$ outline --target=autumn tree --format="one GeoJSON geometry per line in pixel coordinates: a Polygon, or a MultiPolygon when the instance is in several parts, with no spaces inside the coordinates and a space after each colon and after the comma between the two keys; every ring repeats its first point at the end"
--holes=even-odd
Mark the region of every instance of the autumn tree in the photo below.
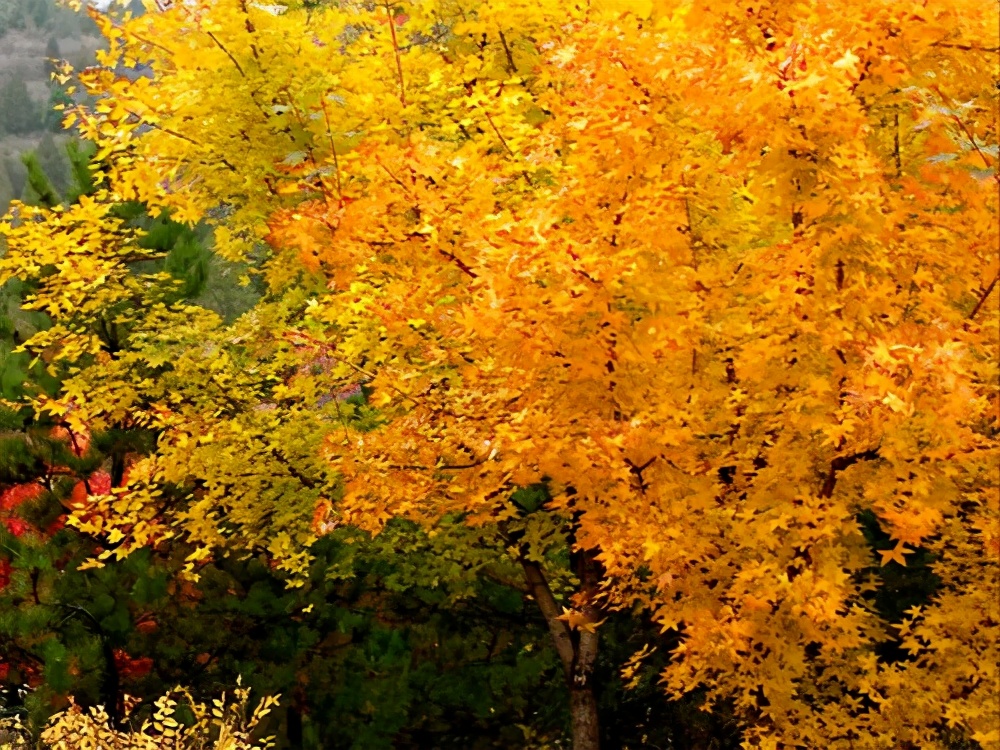
{"type": "Polygon", "coordinates": [[[431,524],[450,514],[502,534],[549,626],[572,694],[574,747],[596,748],[599,729],[591,677],[602,619],[614,608],[641,604],[678,644],[662,674],[671,695],[705,689],[707,704],[733,699],[750,747],[943,747],[951,730],[996,749],[998,517],[997,438],[997,247],[996,12],[955,0],[935,4],[604,2],[568,7],[554,0],[264,5],[219,0],[187,3],[137,19],[100,18],[111,48],[83,80],[100,105],[67,118],[100,146],[112,200],[141,200],[190,222],[215,215],[219,251],[238,259],[266,241],[271,254],[260,267],[274,299],[230,330],[166,306],[133,334],[142,354],[103,353],[90,331],[94,306],[144,293],[119,270],[133,247],[88,239],[118,229],[99,199],[76,213],[38,214],[9,231],[7,274],[35,275],[69,241],[83,242],[75,264],[44,280],[36,301],[67,322],[27,344],[68,360],[95,356],[47,407],[57,411],[74,398],[86,419],[141,418],[163,431],[156,455],[136,465],[138,512],[108,498],[99,532],[120,535],[122,554],[172,529],[155,497],[156,484],[202,478],[206,490],[172,518],[192,541],[266,546],[288,570],[304,569],[314,538],[345,522],[377,531],[394,516],[431,524]],[[902,566],[917,553],[933,559],[935,595],[893,622],[878,616],[876,566],[902,566]],[[554,593],[544,555],[559,534],[569,542],[576,590],[562,601],[554,593]],[[170,363],[179,372],[205,372],[205,392],[181,395],[141,378],[142,368],[170,363]],[[152,63],[154,79],[131,83],[110,69],[119,61],[152,63]],[[328,410],[329,428],[302,432],[303,403],[328,410]],[[362,382],[370,415],[333,398],[362,382]],[[212,336],[211,359],[179,343],[179,334],[212,336]],[[863,531],[873,527],[893,544],[875,561],[863,531]],[[884,658],[886,643],[898,643],[903,658],[884,658]],[[526,508],[527,488],[544,494],[526,508]]]}
{"type": "MultiPolygon", "coordinates": [[[[562,720],[558,708],[543,715],[522,694],[544,695],[543,684],[554,653],[537,643],[544,635],[504,571],[481,572],[503,552],[484,545],[479,565],[463,547],[458,566],[443,528],[423,552],[418,529],[385,533],[366,545],[356,530],[312,548],[314,572],[292,592],[261,560],[211,562],[197,549],[187,562],[198,584],[174,579],[191,547],[167,537],[113,564],[82,564],[89,556],[113,557],[123,537],[93,538],[103,521],[94,510],[98,498],[129,503],[149,495],[125,489],[130,464],[149,451],[158,436],[138,419],[80,419],[77,405],[64,412],[51,399],[74,371],[114,354],[142,384],[144,396],[158,369],[170,369],[170,382],[162,387],[181,403],[204,390],[206,369],[163,368],[163,352],[145,349],[143,314],[151,309],[154,327],[164,306],[193,331],[177,330],[179,347],[197,350],[196,362],[210,365],[212,327],[190,323],[207,311],[182,302],[201,298],[214,266],[196,232],[161,215],[150,220],[140,204],[100,203],[108,223],[63,224],[64,238],[78,228],[98,230],[94,241],[107,250],[128,242],[116,281],[130,290],[76,322],[97,339],[96,353],[50,349],[29,365],[29,353],[14,353],[5,374],[10,382],[0,472],[0,518],[6,522],[0,581],[0,684],[30,691],[7,706],[27,713],[36,727],[73,694],[80,706],[102,705],[112,725],[121,721],[123,691],[148,695],[182,679],[193,690],[227,685],[242,671],[257,685],[289,691],[283,737],[288,747],[301,747],[304,739],[346,747],[388,746],[411,735],[480,733],[521,736],[517,723],[537,729],[562,720]],[[62,528],[61,513],[76,506],[75,528],[62,528]],[[299,681],[318,681],[323,688],[306,692],[299,681]],[[437,709],[414,697],[433,693],[437,709]],[[366,674],[364,686],[351,682],[356,674],[366,674]]],[[[31,230],[31,216],[52,218],[105,200],[90,168],[79,173],[92,184],[73,190],[73,199],[60,197],[36,159],[25,159],[37,205],[16,204],[10,226],[15,240],[8,261],[15,264],[21,246],[17,230],[31,230]]],[[[29,329],[22,323],[8,349],[67,319],[58,311],[38,312],[36,292],[52,279],[46,268],[29,282],[16,277],[6,283],[11,313],[37,324],[29,329]]],[[[309,464],[291,465],[283,482],[275,467],[289,463],[285,454],[274,453],[259,475],[276,482],[275,501],[292,500],[289,482],[309,484],[309,464]]],[[[211,493],[218,477],[204,471],[189,486],[156,485],[157,504],[180,505],[192,489],[197,499],[211,493]]],[[[360,387],[326,398],[327,412],[363,409],[360,387]]],[[[278,405],[248,399],[246,409],[268,425],[278,405]]],[[[220,472],[241,471],[239,464],[220,460],[220,472]]],[[[285,418],[301,435],[306,421],[285,418]]],[[[303,525],[308,526],[315,500],[309,501],[303,525]]],[[[120,381],[102,381],[102,387],[123,388],[120,381]]],[[[124,392],[117,390],[106,401],[113,406],[124,392]]],[[[325,431],[313,429],[317,446],[325,431]]]]}
{"type": "MultiPolygon", "coordinates": [[[[166,593],[166,573],[145,554],[107,571],[76,570],[78,566],[102,550],[95,538],[63,527],[69,508],[86,515],[90,497],[118,491],[127,478],[128,462],[152,448],[156,435],[139,425],[118,424],[95,434],[86,423],[73,422],[31,407],[31,402],[57,394],[65,371],[58,363],[17,350],[20,343],[51,326],[51,319],[23,302],[38,288],[34,283],[11,278],[0,289],[0,560],[0,686],[12,697],[3,701],[7,710],[23,711],[37,728],[71,693],[84,705],[103,705],[112,722],[118,720],[123,689],[133,690],[154,664],[148,656],[132,657],[126,649],[134,646],[160,585],[166,593]]],[[[147,263],[166,267],[182,295],[198,296],[205,286],[206,251],[195,232],[161,215],[153,221],[136,205],[115,207],[119,215],[143,230],[139,243],[152,254],[147,263]]],[[[72,141],[67,146],[72,182],[63,196],[57,191],[35,153],[24,156],[30,195],[44,208],[76,204],[97,190],[91,167],[93,151],[72,141]]]]}

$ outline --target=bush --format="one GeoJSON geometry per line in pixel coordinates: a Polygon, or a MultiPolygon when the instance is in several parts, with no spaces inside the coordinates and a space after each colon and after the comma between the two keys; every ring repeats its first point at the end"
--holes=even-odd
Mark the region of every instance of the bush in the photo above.
{"type": "Polygon", "coordinates": [[[78,747],[115,748],[119,750],[155,750],[168,746],[177,750],[263,750],[273,746],[272,739],[254,740],[252,736],[262,720],[279,701],[274,697],[266,697],[248,714],[249,688],[236,687],[233,701],[226,701],[226,694],[214,701],[211,707],[195,702],[185,690],[179,688],[155,701],[151,717],[145,719],[139,727],[118,728],[113,726],[106,712],[100,708],[85,710],[74,703],[65,711],[54,716],[42,734],[43,747],[78,747]]]}

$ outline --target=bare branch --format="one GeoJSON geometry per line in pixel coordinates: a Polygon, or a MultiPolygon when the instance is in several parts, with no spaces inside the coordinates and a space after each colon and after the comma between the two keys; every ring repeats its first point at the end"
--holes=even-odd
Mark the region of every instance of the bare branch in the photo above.
{"type": "Polygon", "coordinates": [[[968,316],[969,320],[973,319],[982,307],[987,299],[990,295],[1000,279],[1000,270],[999,270],[986,288],[975,306],[968,316]]]}

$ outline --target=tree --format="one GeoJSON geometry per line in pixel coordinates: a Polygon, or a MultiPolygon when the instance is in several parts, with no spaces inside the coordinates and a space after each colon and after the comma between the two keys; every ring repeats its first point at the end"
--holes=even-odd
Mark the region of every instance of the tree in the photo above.
{"type": "MultiPolygon", "coordinates": [[[[1,683],[30,693],[5,702],[5,709],[24,710],[37,728],[73,694],[79,706],[103,705],[112,724],[122,721],[122,693],[149,697],[183,680],[196,696],[229,684],[241,673],[266,691],[290,693],[283,746],[298,747],[312,735],[312,747],[386,747],[451,733],[517,740],[516,722],[540,730],[563,719],[558,710],[540,714],[533,697],[545,695],[546,672],[555,655],[540,642],[545,629],[524,615],[523,599],[503,581],[511,574],[501,566],[482,574],[498,553],[485,551],[479,564],[463,570],[454,561],[454,532],[438,528],[434,543],[403,527],[368,543],[354,530],[313,549],[317,557],[305,588],[290,591],[262,561],[198,560],[198,586],[175,579],[191,548],[166,541],[98,569],[80,563],[101,549],[91,536],[60,524],[66,509],[77,503],[92,510],[99,495],[120,499],[130,465],[150,449],[157,435],[138,424],[119,423],[100,433],[89,424],[27,408],[25,396],[50,397],[60,386],[36,367],[29,377],[26,354],[20,353],[6,397],[20,408],[5,415],[0,472],[0,519],[8,524],[0,562],[1,683]],[[301,681],[321,684],[321,689],[302,691],[301,681]]],[[[116,219],[143,228],[136,245],[167,258],[128,262],[134,275],[164,266],[182,279],[181,295],[199,295],[205,272],[188,264],[198,234],[161,216],[151,221],[137,205],[115,206],[116,219]]],[[[123,354],[129,342],[128,332],[99,324],[103,351],[123,354]]],[[[55,192],[35,160],[27,159],[38,194],[55,192]]],[[[160,487],[157,492],[178,504],[188,489],[160,487]]],[[[92,183],[74,191],[85,196],[96,193],[90,169],[79,177],[92,183]]],[[[44,202],[38,210],[65,203],[70,211],[80,203],[55,197],[44,202]]],[[[12,279],[5,288],[17,301],[20,281],[12,279]]],[[[70,147],[71,161],[79,167],[81,150],[70,147]]],[[[204,389],[203,378],[188,385],[192,393],[204,389]]],[[[57,358],[47,362],[61,372],[57,358]]]]}
{"type": "Polygon", "coordinates": [[[26,0],[26,11],[34,27],[40,29],[45,28],[50,19],[54,5],[48,0],[26,0]]]}
{"type": "Polygon", "coordinates": [[[75,31],[81,28],[81,20],[85,22],[84,30],[92,32],[93,25],[89,18],[75,14],[54,0],[6,0],[0,7],[0,39],[11,30],[42,30],[64,35],[68,31],[75,31]]]}
{"type": "Polygon", "coordinates": [[[51,208],[59,204],[61,200],[56,188],[50,180],[47,172],[42,166],[38,156],[34,151],[21,156],[27,172],[27,182],[24,195],[21,199],[30,204],[43,205],[51,208]]]}
{"type": "Polygon", "coordinates": [[[28,93],[27,87],[23,79],[19,77],[12,77],[0,84],[0,132],[16,135],[21,135],[35,131],[40,127],[40,120],[38,108],[28,93]]]}
{"type": "MultiPolygon", "coordinates": [[[[13,158],[9,156],[5,156],[3,160],[4,170],[8,174],[13,191],[12,197],[15,198],[20,196],[26,183],[26,169],[19,158],[13,158]]],[[[4,208],[5,214],[7,206],[5,204],[4,208]]]]}
{"type": "MultiPolygon", "coordinates": [[[[291,570],[304,570],[314,537],[341,522],[376,530],[400,515],[430,525],[449,515],[502,534],[551,630],[573,700],[574,747],[597,747],[596,701],[591,680],[601,622],[613,608],[640,604],[677,643],[663,676],[672,695],[703,689],[709,706],[728,697],[744,721],[747,746],[944,746],[947,727],[995,749],[998,549],[997,432],[996,95],[988,65],[996,13],[970,13],[962,1],[859,9],[847,1],[786,6],[745,4],[482,2],[291,7],[285,14],[223,0],[102,27],[113,43],[162,72],[147,86],[131,88],[99,71],[83,76],[89,90],[118,105],[76,114],[117,190],[195,221],[226,204],[218,247],[234,258],[265,238],[274,252],[263,269],[272,293],[267,327],[241,320],[230,330],[167,307],[127,362],[116,352],[74,377],[54,409],[72,395],[90,420],[143,416],[164,431],[156,454],[135,467],[147,509],[125,513],[105,501],[105,519],[131,550],[177,522],[192,539],[211,546],[232,539],[265,546],[291,570]],[[901,566],[916,554],[932,556],[936,593],[892,623],[878,617],[879,566],[901,566]],[[168,521],[149,487],[198,477],[205,492],[168,521]],[[555,538],[568,540],[576,591],[558,598],[547,562],[555,538]],[[140,368],[171,360],[177,398],[143,384],[140,368]],[[215,341],[211,364],[178,343],[177,330],[215,341]],[[295,428],[325,394],[329,428],[295,428]],[[332,399],[361,380],[368,413],[332,399]],[[876,561],[861,524],[892,542],[876,561]],[[200,395],[182,387],[197,371],[212,384],[200,395]],[[212,16],[212,34],[191,19],[194,12],[212,16]],[[267,428],[251,404],[271,404],[267,428]]],[[[29,345],[68,360],[87,350],[75,327],[93,320],[93,301],[139,294],[120,270],[127,250],[93,250],[109,282],[99,286],[66,269],[37,298],[71,323],[29,345]]],[[[10,268],[39,268],[73,237],[75,221],[114,235],[105,206],[69,218],[46,215],[10,230],[10,268]]]]}
{"type": "Polygon", "coordinates": [[[54,73],[58,71],[58,61],[61,60],[61,51],[57,38],[53,36],[47,41],[45,52],[45,59],[43,71],[47,79],[54,73]]]}
{"type": "Polygon", "coordinates": [[[0,211],[6,212],[6,208],[9,203],[15,197],[14,185],[7,171],[6,165],[0,160],[0,211]]]}
{"type": "Polygon", "coordinates": [[[61,128],[63,116],[63,109],[67,107],[71,107],[74,103],[72,98],[66,93],[65,89],[59,86],[51,86],[49,98],[45,108],[44,123],[46,128],[54,132],[58,132],[61,128]]]}
{"type": "MultiPolygon", "coordinates": [[[[49,329],[48,316],[22,308],[23,301],[36,287],[13,279],[3,284],[0,317],[0,413],[2,456],[0,463],[0,514],[5,522],[0,534],[3,538],[0,629],[6,638],[0,656],[4,668],[1,682],[18,686],[18,703],[29,703],[29,715],[56,708],[72,683],[77,695],[93,704],[103,704],[112,718],[117,718],[121,683],[133,665],[114,641],[124,639],[131,624],[124,599],[108,593],[116,589],[88,579],[88,574],[70,571],[95,553],[94,540],[63,528],[67,507],[86,507],[88,495],[119,486],[126,474],[128,455],[149,450],[149,433],[141,428],[93,434],[86,426],[68,426],[64,420],[41,414],[26,405],[29,396],[53,396],[59,389],[59,370],[31,358],[16,346],[37,332],[49,329]],[[25,685],[34,691],[26,698],[23,692],[25,685]],[[95,588],[104,590],[92,599],[95,588]],[[107,459],[108,471],[100,469],[107,459]]],[[[40,205],[51,208],[63,203],[36,156],[28,153],[25,159],[30,189],[40,205]]],[[[71,143],[67,150],[74,167],[74,184],[69,191],[75,201],[96,190],[89,168],[90,149],[71,143]]],[[[129,578],[133,572],[127,568],[114,582],[129,578]]]]}

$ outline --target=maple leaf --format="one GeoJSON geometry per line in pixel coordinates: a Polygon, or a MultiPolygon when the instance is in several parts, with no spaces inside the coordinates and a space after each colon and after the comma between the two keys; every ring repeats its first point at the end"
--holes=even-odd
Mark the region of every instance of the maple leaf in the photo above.
{"type": "Polygon", "coordinates": [[[585,613],[574,609],[564,608],[563,613],[557,618],[566,623],[571,630],[581,630],[590,633],[595,633],[598,627],[605,622],[605,619],[595,621],[585,613]]]}
{"type": "Polygon", "coordinates": [[[906,565],[905,555],[914,553],[914,550],[906,549],[904,542],[900,541],[892,549],[886,550],[878,550],[881,557],[881,566],[885,566],[890,562],[896,562],[905,567],[906,565]]]}

